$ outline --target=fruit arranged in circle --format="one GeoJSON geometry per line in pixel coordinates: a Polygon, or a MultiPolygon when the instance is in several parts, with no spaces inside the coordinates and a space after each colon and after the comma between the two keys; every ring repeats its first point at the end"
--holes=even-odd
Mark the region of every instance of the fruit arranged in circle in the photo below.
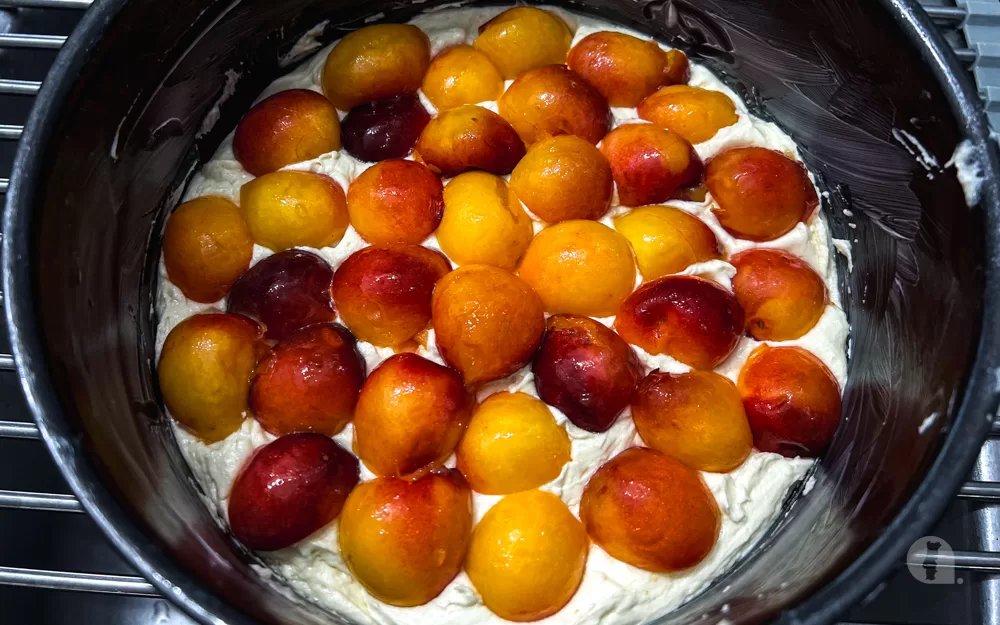
{"type": "Polygon", "coordinates": [[[641,206],[663,202],[671,198],[678,189],[699,182],[703,172],[703,165],[691,145],[678,135],[649,124],[626,124],[615,129],[604,138],[600,149],[610,163],[621,204],[625,206],[641,206]]]}
{"type": "Polygon", "coordinates": [[[508,376],[527,363],[539,345],[544,329],[545,320],[541,300],[526,283],[504,270],[489,265],[468,265],[451,272],[438,282],[432,301],[432,319],[439,351],[443,359],[462,374],[467,384],[474,386],[508,376]]]}
{"type": "Polygon", "coordinates": [[[737,388],[730,380],[713,372],[693,371],[683,374],[673,374],[653,371],[639,384],[632,402],[632,417],[639,435],[648,446],[678,460],[694,470],[726,473],[740,466],[750,454],[753,444],[749,423],[737,388]]]}
{"type": "Polygon", "coordinates": [[[643,284],[622,305],[615,322],[615,328],[624,339],[651,354],[665,354],[696,369],[709,370],[721,364],[732,352],[744,330],[744,314],[733,294],[710,280],[692,276],[668,276],[643,284]]]}
{"type": "Polygon", "coordinates": [[[248,411],[248,399],[251,377],[259,358],[267,349],[260,340],[261,330],[256,323],[242,316],[223,314],[199,314],[185,319],[168,334],[162,349],[158,366],[158,380],[166,408],[176,421],[207,443],[219,441],[239,429],[248,411]]]}
{"type": "Polygon", "coordinates": [[[265,258],[245,272],[233,286],[228,301],[228,312],[241,314],[261,322],[265,328],[265,338],[277,341],[282,340],[298,329],[311,324],[335,321],[336,317],[331,292],[333,272],[329,265],[317,255],[299,250],[287,250],[265,258]]]}
{"type": "Polygon", "coordinates": [[[201,303],[213,303],[224,297],[238,277],[250,266],[253,250],[253,239],[238,207],[228,200],[218,197],[201,197],[182,204],[168,218],[163,238],[163,261],[169,278],[188,298],[201,303]]]}
{"type": "Polygon", "coordinates": [[[596,147],[579,137],[571,135],[561,135],[540,141],[534,145],[514,169],[510,179],[510,186],[517,196],[534,215],[549,223],[573,219],[599,219],[607,212],[613,192],[614,184],[610,167],[606,159],[596,147]]]}
{"type": "Polygon", "coordinates": [[[474,44],[475,49],[487,56],[499,70],[504,79],[514,79],[524,72],[548,65],[565,63],[572,39],[572,32],[563,20],[551,12],[531,7],[515,7],[502,12],[479,28],[479,35],[474,44]]]}
{"type": "Polygon", "coordinates": [[[358,105],[399,95],[415,93],[419,88],[430,62],[430,43],[426,34],[416,26],[404,24],[380,24],[365,27],[347,34],[335,46],[326,60],[323,71],[322,82],[325,94],[338,109],[346,111],[358,105]]]}
{"type": "Polygon", "coordinates": [[[743,252],[734,256],[731,260],[737,271],[733,281],[733,290],[746,315],[748,333],[759,341],[783,341],[797,339],[813,328],[820,319],[829,301],[824,281],[808,263],[790,253],[779,250],[756,249],[743,252]]]}
{"type": "Polygon", "coordinates": [[[501,177],[484,172],[466,172],[449,181],[444,190],[444,214],[437,231],[437,239],[442,251],[458,264],[487,264],[510,270],[514,269],[533,238],[533,229],[531,220],[524,211],[518,199],[501,177]]]}
{"type": "Polygon", "coordinates": [[[721,523],[719,507],[699,473],[668,456],[647,448],[630,448],[613,458],[597,471],[586,486],[581,500],[580,517],[590,538],[614,558],[645,570],[662,573],[678,572],[695,566],[709,554],[718,539],[721,523]]]}
{"type": "Polygon", "coordinates": [[[403,158],[410,154],[421,133],[432,118],[415,95],[405,94],[359,105],[351,109],[343,121],[343,142],[345,150],[360,160],[368,162],[375,162],[396,158],[403,158]]]}
{"type": "Polygon", "coordinates": [[[431,317],[431,298],[436,282],[452,269],[448,260],[436,251],[416,245],[396,245],[388,248],[366,247],[351,255],[335,272],[332,290],[335,305],[342,320],[359,339],[378,346],[399,346],[427,327],[431,317]]]}
{"type": "Polygon", "coordinates": [[[475,492],[491,495],[502,495],[539,487],[557,478],[565,464],[571,460],[571,443],[565,428],[557,424],[550,410],[542,401],[523,393],[500,392],[490,396],[478,406],[457,449],[457,465],[475,492]]]}
{"type": "Polygon", "coordinates": [[[343,327],[337,324],[327,323],[308,326],[297,331],[276,346],[258,366],[250,391],[250,407],[258,423],[271,434],[280,435],[310,431],[334,437],[351,420],[359,392],[365,379],[365,363],[357,348],[355,338],[343,327]]]}
{"type": "Polygon", "coordinates": [[[258,244],[276,251],[300,246],[318,248],[334,245],[342,238],[349,224],[345,193],[338,183],[325,175],[301,171],[279,171],[255,178],[242,186],[240,190],[241,208],[252,236],[258,244]]]}
{"type": "Polygon", "coordinates": [[[361,390],[354,416],[354,449],[365,465],[378,475],[397,477],[417,477],[438,466],[451,455],[467,425],[471,407],[471,399],[465,389],[461,376],[453,370],[411,353],[401,353],[388,358],[370,374],[361,390]]]}
{"type": "Polygon", "coordinates": [[[501,116],[509,122],[528,146],[549,137],[568,134],[578,136],[596,145],[609,131],[611,120],[610,110],[604,97],[580,76],[564,65],[550,65],[522,73],[507,89],[498,101],[498,109],[501,116]]]}
{"type": "Polygon", "coordinates": [[[276,171],[287,165],[312,159],[341,148],[341,128],[336,109],[330,101],[321,94],[305,89],[290,89],[270,96],[253,106],[238,124],[233,140],[233,150],[236,158],[246,170],[256,177],[276,171]]]}
{"type": "Polygon", "coordinates": [[[734,103],[730,98],[721,92],[684,85],[675,85],[662,88],[638,104],[638,112],[640,117],[662,128],[676,133],[692,144],[702,143],[714,137],[720,129],[733,125],[739,120],[734,103]]]}
{"type": "Polygon", "coordinates": [[[463,105],[440,113],[426,126],[417,143],[416,150],[418,157],[435,171],[446,177],[452,177],[472,169],[481,169],[497,175],[508,175],[525,153],[524,143],[509,123],[497,114],[480,106],[463,105]]]}
{"type": "Polygon", "coordinates": [[[602,31],[589,34],[574,46],[568,56],[567,65],[584,78],[615,107],[636,107],[645,98],[654,92],[663,82],[667,55],[654,41],[645,40],[623,33],[602,31]]]}
{"type": "Polygon", "coordinates": [[[429,474],[415,481],[384,477],[359,484],[348,498],[341,515],[339,527],[339,548],[351,573],[376,599],[394,606],[407,607],[425,604],[441,593],[460,571],[469,545],[472,525],[471,494],[468,485],[456,470],[448,470],[429,474]]]}
{"type": "Polygon", "coordinates": [[[830,371],[816,356],[798,347],[769,347],[765,345],[758,348],[751,354],[739,375],[738,386],[753,434],[754,446],[761,451],[781,454],[787,457],[815,457],[823,451],[832,439],[839,425],[841,410],[841,392],[838,382],[830,371]]]}
{"type": "Polygon", "coordinates": [[[407,160],[388,160],[374,165],[366,170],[350,185],[347,195],[347,207],[352,225],[365,240],[374,245],[388,245],[396,243],[419,244],[434,232],[440,222],[444,210],[443,189],[440,179],[422,164],[407,160]]]}
{"type": "Polygon", "coordinates": [[[706,181],[708,189],[717,205],[713,210],[722,227],[735,237],[755,241],[773,240],[790,231],[800,222],[809,218],[819,205],[818,196],[803,165],[778,152],[763,148],[750,147],[731,149],[721,153],[710,160],[706,166],[706,181]]]}
{"type": "Polygon", "coordinates": [[[583,526],[558,497],[548,492],[530,490],[508,495],[490,509],[474,529],[466,561],[466,572],[488,609],[503,619],[518,622],[535,621],[558,612],[573,597],[582,581],[589,549],[589,542],[583,526]]]}
{"type": "Polygon", "coordinates": [[[553,315],[547,319],[546,331],[540,348],[534,359],[533,368],[536,389],[540,398],[561,411],[578,427],[591,432],[603,432],[608,430],[631,400],[633,392],[642,376],[641,365],[633,349],[611,329],[590,318],[570,315],[553,315]]]}
{"type": "Polygon", "coordinates": [[[691,265],[723,257],[723,252],[714,233],[704,222],[680,209],[668,206],[648,206],[637,208],[613,220],[614,228],[626,238],[632,246],[643,280],[648,281],[667,275],[681,272],[691,265]]]}
{"type": "Polygon", "coordinates": [[[504,80],[499,71],[485,54],[468,45],[458,45],[445,49],[433,59],[423,81],[421,91],[440,112],[462,105],[497,100],[504,90],[504,80]]]}
{"type": "Polygon", "coordinates": [[[230,527],[234,535],[249,548],[268,551],[285,548],[307,537],[332,522],[340,513],[348,496],[359,480],[359,466],[356,458],[327,436],[315,433],[298,433],[281,437],[257,450],[235,479],[231,490],[228,509],[230,527]]]}
{"type": "Polygon", "coordinates": [[[684,84],[688,83],[691,77],[690,63],[686,54],[679,50],[674,49],[666,52],[666,63],[664,69],[663,84],[668,85],[684,84]]]}
{"type": "Polygon", "coordinates": [[[540,297],[547,313],[567,313],[599,317],[613,315],[635,286],[636,272],[632,251],[627,240],[612,229],[597,222],[585,220],[569,220],[548,227],[535,236],[523,258],[518,274],[540,297]]]}

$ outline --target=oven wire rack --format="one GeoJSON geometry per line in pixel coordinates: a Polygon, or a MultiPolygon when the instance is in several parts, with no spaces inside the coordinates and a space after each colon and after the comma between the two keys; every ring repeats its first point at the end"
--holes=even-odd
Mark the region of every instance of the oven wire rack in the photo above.
{"type": "MultiPolygon", "coordinates": [[[[959,58],[975,76],[994,128],[1000,130],[1000,0],[922,0],[928,14],[942,28],[959,58]]],[[[971,551],[955,550],[953,567],[957,570],[1000,575],[1000,422],[999,418],[993,425],[990,436],[971,478],[960,490],[958,498],[978,503],[973,509],[975,529],[971,551]]],[[[141,576],[133,575],[12,567],[0,562],[0,587],[6,586],[142,597],[159,597],[157,590],[141,576]]],[[[73,494],[0,489],[0,509],[68,514],[82,514],[84,510],[73,494]]],[[[0,0],[0,15],[11,19],[0,20],[0,31],[18,23],[17,15],[28,12],[36,16],[41,12],[66,14],[59,19],[78,19],[94,0],[0,0]]],[[[67,38],[63,35],[15,32],[0,32],[0,54],[17,49],[58,50],[67,38]]],[[[41,81],[13,78],[0,78],[0,122],[4,121],[12,99],[30,98],[39,92],[41,81]]],[[[27,414],[16,414],[17,420],[0,420],[0,439],[18,439],[42,443],[38,429],[27,414]]],[[[983,625],[1000,625],[1000,580],[984,578],[981,590],[983,625]]],[[[7,142],[11,154],[24,129],[21,125],[0,123],[0,147],[7,142]]],[[[16,368],[12,354],[0,352],[0,382],[7,378],[16,383],[16,368]]],[[[9,182],[8,178],[0,177],[0,194],[6,194],[9,182]]],[[[0,542],[16,539],[0,530],[0,542]]],[[[912,561],[919,565],[923,560],[918,553],[912,561]]],[[[845,623],[841,625],[878,625],[873,623],[845,623]]]]}

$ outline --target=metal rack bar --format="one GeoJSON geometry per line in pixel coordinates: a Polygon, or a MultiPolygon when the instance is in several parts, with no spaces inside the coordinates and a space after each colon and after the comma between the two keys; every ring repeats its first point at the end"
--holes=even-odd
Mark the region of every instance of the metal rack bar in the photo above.
{"type": "Polygon", "coordinates": [[[16,366],[14,358],[12,354],[0,353],[0,371],[16,371],[16,366]]]}
{"type": "Polygon", "coordinates": [[[957,495],[961,498],[991,502],[1000,502],[1000,482],[973,481],[965,483],[957,495]]]}
{"type": "Polygon", "coordinates": [[[86,9],[92,4],[93,0],[0,0],[0,7],[21,8],[33,8],[46,9],[50,8],[65,9],[86,9]]]}
{"type": "Polygon", "coordinates": [[[6,194],[5,193],[7,192],[9,185],[9,179],[5,178],[0,178],[0,193],[6,194]]]}
{"type": "Polygon", "coordinates": [[[14,125],[0,124],[0,140],[19,140],[23,130],[23,126],[19,125],[14,125]]]}
{"type": "Polygon", "coordinates": [[[66,40],[66,36],[52,35],[10,33],[2,33],[0,36],[0,47],[13,48],[52,49],[60,49],[66,40]]]}
{"type": "Polygon", "coordinates": [[[966,20],[968,14],[964,9],[956,7],[924,7],[927,14],[937,22],[946,23],[950,26],[956,27],[966,20]]]}
{"type": "Polygon", "coordinates": [[[28,423],[12,421],[0,421],[0,439],[4,438],[32,440],[40,440],[41,436],[37,426],[33,423],[28,423]]]}
{"type": "Polygon", "coordinates": [[[10,567],[0,567],[0,585],[4,585],[109,594],[151,597],[161,596],[153,586],[141,577],[128,575],[111,575],[40,570],[10,567]]]}
{"type": "Polygon", "coordinates": [[[83,508],[75,496],[71,495],[46,493],[35,493],[16,491],[0,490],[0,508],[47,511],[68,512],[84,512],[83,508]]]}
{"type": "Polygon", "coordinates": [[[993,573],[1000,573],[1000,553],[986,552],[977,552],[957,551],[950,557],[937,553],[930,554],[924,551],[915,551],[907,561],[907,565],[923,566],[930,557],[938,568],[952,568],[958,570],[968,570],[993,573]]]}
{"type": "Polygon", "coordinates": [[[4,79],[0,79],[0,94],[15,95],[36,95],[41,86],[41,82],[4,79]]]}

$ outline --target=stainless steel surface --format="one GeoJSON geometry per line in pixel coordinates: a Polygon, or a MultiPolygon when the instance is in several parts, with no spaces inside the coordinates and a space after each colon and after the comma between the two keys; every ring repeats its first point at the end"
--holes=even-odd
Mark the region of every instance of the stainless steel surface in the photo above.
{"type": "Polygon", "coordinates": [[[141,577],[122,575],[110,575],[38,570],[8,567],[0,567],[0,582],[11,586],[32,587],[50,589],[148,597],[156,597],[159,595],[152,586],[141,577]]]}
{"type": "Polygon", "coordinates": [[[25,423],[13,421],[0,421],[0,439],[4,438],[17,439],[39,439],[40,435],[37,426],[32,423],[25,423]]]}
{"type": "Polygon", "coordinates": [[[73,495],[0,490],[0,508],[68,512],[83,512],[83,508],[73,495]]]}

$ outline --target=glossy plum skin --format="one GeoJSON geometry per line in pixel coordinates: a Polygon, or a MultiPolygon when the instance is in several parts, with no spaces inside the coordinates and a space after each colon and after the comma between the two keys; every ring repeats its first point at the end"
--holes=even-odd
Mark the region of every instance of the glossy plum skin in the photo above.
{"type": "Polygon", "coordinates": [[[440,112],[463,105],[497,100],[504,90],[504,81],[499,71],[485,54],[468,45],[463,44],[446,48],[433,59],[427,73],[424,78],[421,90],[440,112]]]}
{"type": "Polygon", "coordinates": [[[365,379],[365,363],[357,348],[355,338],[343,327],[337,324],[328,323],[308,326],[297,331],[276,346],[270,354],[259,364],[250,392],[250,407],[260,425],[271,434],[280,435],[310,431],[332,436],[340,432],[351,419],[360,389],[365,379]]]}
{"type": "Polygon", "coordinates": [[[689,82],[691,76],[689,59],[686,54],[679,50],[674,49],[666,52],[666,63],[664,67],[663,84],[670,85],[685,84],[689,82]]]}
{"type": "Polygon", "coordinates": [[[600,151],[587,141],[572,135],[562,135],[540,141],[534,145],[515,167],[511,176],[510,185],[517,196],[534,215],[550,224],[571,219],[600,219],[607,211],[610,205],[614,186],[610,165],[600,151]]]}
{"type": "Polygon", "coordinates": [[[545,322],[542,304],[535,292],[524,282],[508,272],[488,265],[466,265],[455,270],[438,282],[432,301],[432,317],[438,348],[443,359],[462,374],[468,385],[475,386],[508,376],[528,362],[541,341],[545,322]]]}
{"type": "Polygon", "coordinates": [[[252,236],[257,243],[274,251],[279,251],[299,246],[318,248],[334,245],[342,239],[349,224],[345,192],[336,181],[325,175],[302,171],[283,170],[261,176],[244,184],[240,190],[240,203],[252,236]]]}
{"type": "Polygon", "coordinates": [[[673,374],[653,371],[639,384],[632,401],[632,416],[638,433],[649,447],[674,458],[695,470],[726,473],[740,466],[750,454],[753,444],[749,423],[738,391],[730,380],[713,372],[694,371],[683,374],[673,374]]]}
{"type": "Polygon", "coordinates": [[[638,112],[640,117],[662,128],[676,133],[692,144],[702,143],[714,137],[721,129],[735,124],[739,120],[733,100],[721,92],[683,85],[667,86],[649,96],[638,105],[638,112]]]}
{"type": "Polygon", "coordinates": [[[362,237],[371,244],[383,246],[398,243],[419,244],[434,232],[440,222],[444,208],[442,182],[425,165],[409,160],[394,159],[381,162],[367,169],[351,184],[347,194],[347,206],[351,223],[362,237]]]}
{"type": "Polygon", "coordinates": [[[607,100],[610,106],[634,108],[662,84],[666,63],[666,55],[656,42],[640,39],[624,33],[601,31],[586,36],[572,48],[568,56],[567,65],[595,87],[607,100]]]}
{"type": "Polygon", "coordinates": [[[331,292],[333,272],[329,265],[317,255],[299,250],[287,250],[268,257],[247,270],[233,286],[228,301],[228,312],[241,314],[261,322],[266,329],[265,338],[278,341],[284,339],[296,330],[307,325],[334,321],[336,317],[331,292]]]}
{"type": "Polygon", "coordinates": [[[476,492],[492,495],[502,495],[540,487],[559,477],[565,464],[571,460],[571,443],[565,428],[559,425],[545,403],[525,393],[500,392],[489,396],[478,406],[457,449],[457,466],[476,492]]]}
{"type": "Polygon", "coordinates": [[[157,368],[158,379],[165,406],[176,421],[207,443],[221,441],[240,427],[247,413],[250,380],[258,360],[268,349],[260,340],[262,330],[254,321],[238,315],[218,314],[198,314],[184,320],[171,330],[164,343],[157,368]]]}
{"type": "Polygon", "coordinates": [[[521,6],[507,10],[480,26],[479,35],[474,42],[475,49],[486,55],[500,71],[504,79],[511,80],[530,70],[552,64],[565,63],[573,34],[565,22],[553,13],[532,7],[521,6]]]}
{"type": "Polygon", "coordinates": [[[765,345],[758,348],[751,354],[739,375],[738,386],[753,434],[754,446],[761,451],[778,453],[788,457],[817,457],[830,443],[840,423],[841,409],[841,389],[832,372],[817,358],[807,351],[797,347],[769,347],[765,345]]]}
{"type": "Polygon", "coordinates": [[[228,512],[230,528],[237,539],[251,549],[269,551],[285,548],[305,538],[329,524],[339,515],[349,494],[359,481],[359,466],[356,458],[327,436],[315,433],[298,433],[281,437],[257,450],[238,475],[231,489],[228,512]]]}
{"type": "Polygon", "coordinates": [[[650,124],[625,124],[615,129],[605,137],[600,149],[610,163],[622,206],[640,206],[660,203],[668,200],[682,187],[695,184],[702,178],[703,166],[693,147],[680,136],[650,124]]]}
{"type": "Polygon", "coordinates": [[[778,152],[762,148],[736,148],[725,151],[711,159],[706,166],[706,185],[717,205],[713,210],[721,225],[734,237],[754,241],[767,241],[775,239],[792,230],[798,223],[807,219],[815,212],[819,204],[818,196],[803,165],[778,152]]]}
{"type": "Polygon", "coordinates": [[[226,199],[215,197],[201,197],[182,204],[168,217],[163,239],[163,261],[169,278],[188,298],[201,303],[213,303],[224,297],[238,278],[250,266],[253,250],[253,239],[238,207],[226,199]]]}
{"type": "Polygon", "coordinates": [[[412,478],[421,476],[442,463],[450,456],[462,435],[470,417],[472,401],[458,372],[411,353],[401,353],[390,357],[372,372],[362,388],[354,414],[354,448],[361,460],[375,473],[382,476],[412,478]]]}
{"type": "Polygon", "coordinates": [[[383,477],[360,484],[351,494],[343,509],[339,527],[339,544],[344,560],[353,576],[377,599],[394,606],[407,607],[425,604],[441,593],[460,571],[468,549],[472,527],[471,492],[461,475],[456,470],[443,470],[414,481],[383,477]]]}
{"type": "Polygon", "coordinates": [[[436,282],[452,269],[448,260],[438,252],[417,245],[398,245],[384,248],[366,247],[351,255],[335,272],[332,290],[335,305],[343,321],[359,339],[382,347],[399,346],[427,327],[431,317],[431,298],[436,282]]]}
{"type": "Polygon", "coordinates": [[[551,493],[534,490],[528,490],[506,496],[491,508],[474,529],[466,564],[466,572],[488,609],[505,620],[518,622],[536,621],[556,613],[566,605],[578,590],[586,567],[589,543],[583,526],[560,499],[551,493]]]}
{"type": "Polygon", "coordinates": [[[536,390],[542,400],[563,412],[574,425],[591,432],[605,432],[612,426],[631,399],[634,390],[642,377],[641,363],[633,349],[611,329],[588,317],[568,315],[553,315],[547,320],[546,331],[533,363],[533,370],[536,390]]]}
{"type": "Polygon", "coordinates": [[[416,153],[431,169],[446,177],[452,177],[469,170],[480,169],[496,175],[505,175],[510,173],[525,154],[524,143],[512,126],[500,116],[485,108],[473,105],[463,105],[440,113],[426,126],[417,143],[416,153]]]}
{"type": "Polygon", "coordinates": [[[416,26],[405,24],[379,24],[364,27],[349,33],[337,43],[325,62],[322,78],[324,93],[339,110],[347,111],[360,104],[416,92],[419,88],[430,62],[430,42],[425,33],[416,26]]]}
{"type": "Polygon", "coordinates": [[[576,135],[595,145],[609,132],[611,120],[611,114],[606,99],[580,76],[564,65],[550,65],[521,74],[507,89],[498,101],[498,109],[501,116],[509,122],[527,146],[549,137],[561,135],[576,135]]]}
{"type": "Polygon", "coordinates": [[[339,150],[341,146],[341,128],[336,109],[330,101],[322,95],[307,89],[290,89],[270,96],[253,106],[242,119],[236,129],[233,140],[233,150],[236,158],[246,170],[256,177],[276,171],[287,165],[313,159],[325,153],[339,150]]]}
{"type": "Polygon", "coordinates": [[[402,158],[410,154],[420,135],[432,118],[415,95],[405,94],[390,98],[362,104],[352,108],[342,122],[344,149],[360,160],[368,162],[377,162],[389,159],[402,158]]]}
{"type": "Polygon", "coordinates": [[[626,450],[602,466],[594,475],[585,488],[581,501],[580,516],[590,538],[614,558],[645,570],[660,573],[678,572],[695,566],[709,554],[718,539],[721,526],[721,516],[719,507],[700,474],[670,457],[650,449],[634,447],[626,450]]]}
{"type": "Polygon", "coordinates": [[[680,209],[669,206],[648,206],[637,208],[613,220],[614,228],[626,238],[632,246],[643,280],[648,281],[679,272],[694,264],[723,258],[723,251],[714,233],[704,222],[680,209]]]}
{"type": "Polygon", "coordinates": [[[624,339],[651,354],[666,354],[696,369],[705,370],[712,369],[722,363],[732,352],[744,330],[744,313],[732,294],[712,281],[692,276],[668,276],[644,284],[623,302],[615,323],[615,328],[624,339]]]}
{"type": "Polygon", "coordinates": [[[751,336],[761,341],[785,341],[800,338],[815,326],[823,314],[829,301],[828,293],[823,280],[807,262],[789,253],[779,250],[756,249],[743,252],[734,256],[730,262],[738,269],[733,281],[733,290],[747,317],[747,329],[751,336]]]}

